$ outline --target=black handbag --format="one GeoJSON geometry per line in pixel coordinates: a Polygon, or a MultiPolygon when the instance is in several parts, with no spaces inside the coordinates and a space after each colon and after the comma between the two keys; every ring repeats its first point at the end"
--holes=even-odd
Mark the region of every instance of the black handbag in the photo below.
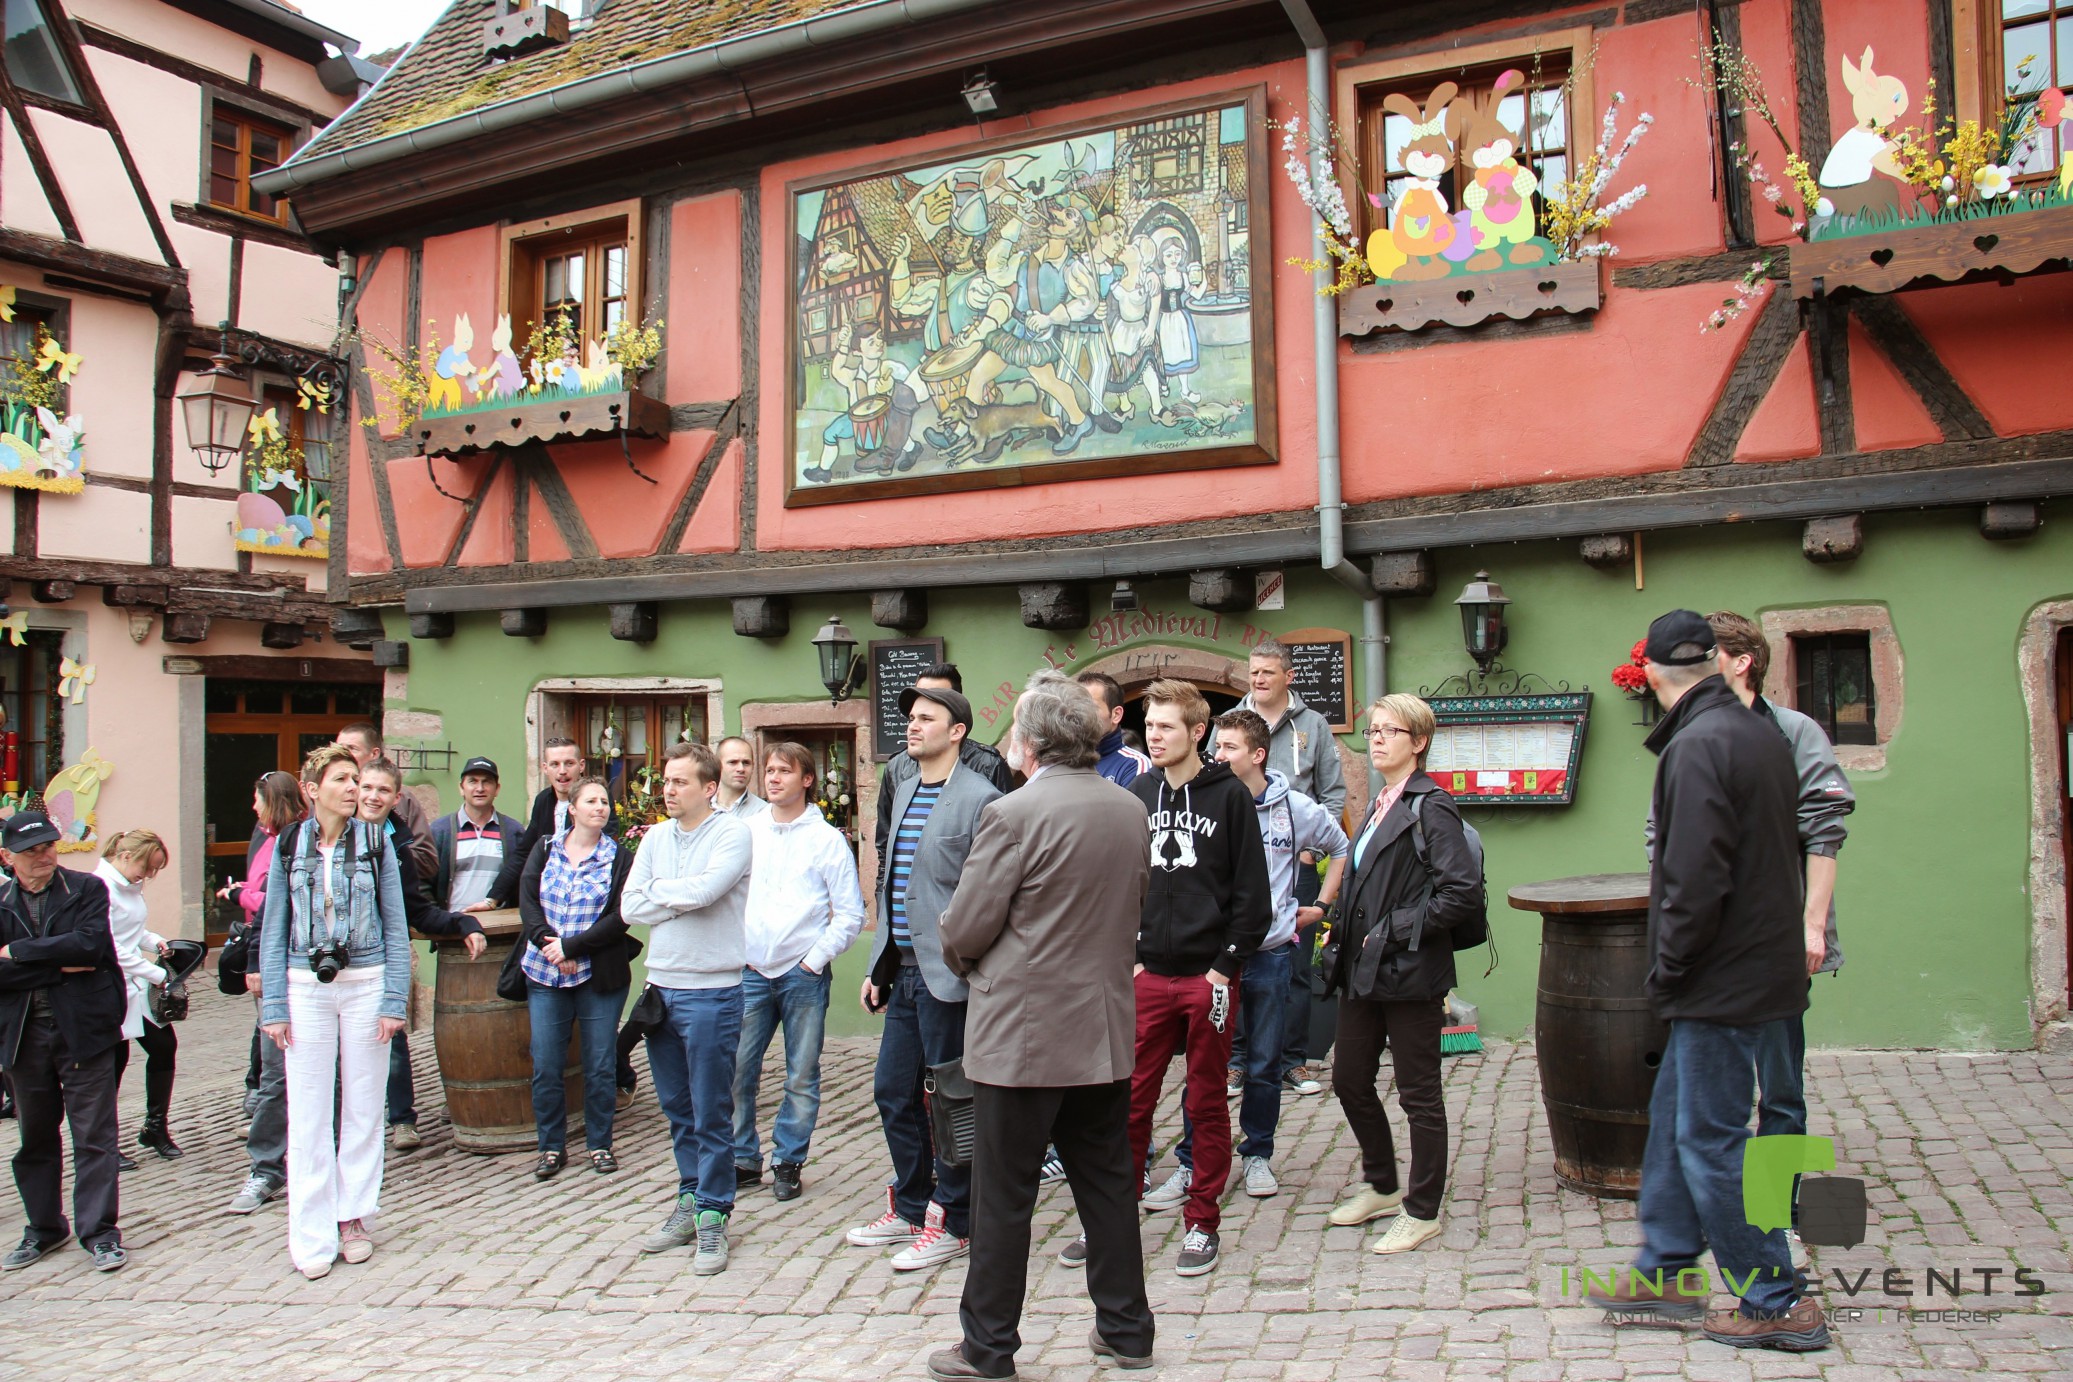
{"type": "Polygon", "coordinates": [[[522,967],[522,957],[529,943],[522,932],[515,939],[513,947],[504,959],[496,985],[496,994],[508,1002],[523,1003],[528,1001],[527,979],[522,967]]]}
{"type": "Polygon", "coordinates": [[[254,929],[249,921],[242,917],[232,922],[219,955],[218,990],[225,995],[236,996],[246,993],[246,977],[252,961],[252,942],[254,929]]]}
{"type": "Polygon", "coordinates": [[[160,1026],[183,1020],[188,1016],[190,1004],[186,981],[206,958],[206,944],[185,940],[176,940],[168,943],[163,963],[167,978],[164,984],[147,986],[146,999],[147,1013],[151,1020],[160,1026]]]}
{"type": "Polygon", "coordinates": [[[666,1022],[668,1014],[660,993],[656,986],[651,983],[645,985],[639,997],[629,1012],[624,1025],[646,1032],[655,1030],[666,1022]]]}
{"type": "Polygon", "coordinates": [[[972,1164],[976,1139],[976,1120],[973,1085],[963,1072],[961,1060],[954,1060],[931,1067],[923,1082],[935,1153],[947,1166],[966,1167],[972,1164]]]}

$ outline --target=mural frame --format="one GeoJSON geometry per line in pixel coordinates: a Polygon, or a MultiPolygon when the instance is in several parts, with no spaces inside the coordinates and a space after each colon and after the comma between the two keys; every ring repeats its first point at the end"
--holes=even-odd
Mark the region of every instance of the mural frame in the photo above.
{"type": "Polygon", "coordinates": [[[909,154],[785,183],[783,300],[784,358],[784,505],[788,508],[1227,467],[1279,463],[1270,180],[1266,85],[1261,83],[909,154]],[[799,197],[918,168],[931,168],[1158,120],[1212,112],[1242,106],[1246,121],[1245,145],[1249,338],[1254,439],[1248,442],[1044,463],[973,467],[944,474],[820,484],[803,481],[799,473],[799,429],[804,365],[801,358],[802,248],[799,226],[799,197]]]}

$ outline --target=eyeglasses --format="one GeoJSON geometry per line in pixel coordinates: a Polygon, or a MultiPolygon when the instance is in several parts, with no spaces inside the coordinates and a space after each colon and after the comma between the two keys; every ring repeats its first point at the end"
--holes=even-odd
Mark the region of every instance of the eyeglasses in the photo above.
{"type": "Polygon", "coordinates": [[[1365,737],[1370,740],[1378,740],[1387,741],[1396,736],[1411,737],[1412,731],[1391,725],[1370,726],[1363,732],[1365,737]]]}

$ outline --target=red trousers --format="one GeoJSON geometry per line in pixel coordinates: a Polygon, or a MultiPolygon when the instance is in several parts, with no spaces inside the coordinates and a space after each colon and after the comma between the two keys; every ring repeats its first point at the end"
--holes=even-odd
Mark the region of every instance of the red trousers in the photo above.
{"type": "MultiPolygon", "coordinates": [[[[1232,1043],[1232,1020],[1219,1032],[1209,1021],[1211,986],[1206,976],[1167,977],[1145,972],[1135,978],[1136,1026],[1135,1063],[1132,1077],[1129,1128],[1133,1167],[1143,1173],[1166,1068],[1175,1050],[1185,1050],[1186,1072],[1182,1103],[1193,1125],[1192,1180],[1183,1215],[1187,1226],[1216,1231],[1220,1223],[1220,1201],[1230,1170],[1232,1151],[1230,1113],[1226,1095],[1226,1075],[1232,1043]]],[[[1235,1019],[1237,990],[1234,980],[1231,1005],[1235,1019]]]]}

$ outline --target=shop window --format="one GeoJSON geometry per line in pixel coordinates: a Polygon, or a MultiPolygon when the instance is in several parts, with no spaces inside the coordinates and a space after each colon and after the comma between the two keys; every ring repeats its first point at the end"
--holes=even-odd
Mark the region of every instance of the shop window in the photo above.
{"type": "Polygon", "coordinates": [[[287,203],[253,188],[252,178],[275,168],[287,159],[295,144],[292,130],[219,104],[212,105],[210,123],[207,201],[218,208],[277,222],[285,220],[287,203]]]}
{"type": "Polygon", "coordinates": [[[572,735],[582,747],[590,771],[608,779],[615,799],[623,799],[633,776],[646,768],[659,769],[669,745],[682,741],[708,742],[707,707],[704,696],[610,696],[573,697],[572,712],[579,732],[572,735]]]}
{"type": "MultiPolygon", "coordinates": [[[[1461,88],[1446,128],[1450,139],[1459,140],[1469,103],[1489,100],[1503,72],[1518,71],[1526,80],[1498,99],[1497,115],[1508,128],[1520,132],[1519,162],[1530,166],[1539,182],[1535,209],[1542,207],[1547,193],[1565,182],[1572,164],[1572,103],[1585,107],[1586,131],[1592,128],[1588,71],[1568,80],[1589,47],[1589,30],[1567,30],[1521,44],[1486,44],[1457,51],[1453,65],[1434,66],[1432,57],[1350,65],[1339,73],[1339,110],[1356,157],[1362,190],[1383,200],[1380,208],[1364,195],[1357,210],[1363,237],[1387,225],[1388,210],[1410,175],[1402,160],[1414,122],[1383,107],[1387,96],[1401,93],[1422,110],[1433,91],[1446,81],[1461,88]]],[[[1460,208],[1463,188],[1473,171],[1463,172],[1458,150],[1439,186],[1450,208],[1460,208]]]]}
{"type": "Polygon", "coordinates": [[[15,766],[18,781],[26,791],[39,791],[52,775],[65,767],[64,698],[58,695],[62,634],[55,631],[28,629],[20,646],[7,639],[0,639],[0,705],[5,711],[6,756],[15,766]]]}
{"type": "Polygon", "coordinates": [[[1795,636],[1793,640],[1796,675],[1795,707],[1819,723],[1833,744],[1873,745],[1877,743],[1875,701],[1869,633],[1861,632],[1795,636]]]}
{"type": "Polygon", "coordinates": [[[506,295],[503,308],[513,321],[513,345],[520,353],[536,326],[563,313],[580,341],[601,343],[619,324],[639,318],[639,206],[636,202],[505,229],[506,295]]]}
{"type": "Polygon", "coordinates": [[[5,0],[4,59],[9,79],[19,89],[73,104],[82,104],[80,89],[70,68],[60,40],[40,0],[5,0]]]}

